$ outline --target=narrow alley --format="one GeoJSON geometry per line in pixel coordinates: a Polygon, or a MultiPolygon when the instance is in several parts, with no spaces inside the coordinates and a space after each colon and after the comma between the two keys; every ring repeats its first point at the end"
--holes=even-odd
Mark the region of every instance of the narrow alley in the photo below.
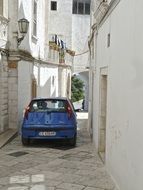
{"type": "Polygon", "coordinates": [[[105,170],[104,166],[93,147],[89,136],[88,135],[86,126],[87,126],[87,113],[78,113],[78,133],[77,146],[74,148],[68,146],[64,143],[50,142],[35,142],[31,143],[29,147],[23,147],[19,137],[17,137],[12,141],[1,149],[0,150],[0,190],[84,190],[115,190],[114,184],[105,170]]]}

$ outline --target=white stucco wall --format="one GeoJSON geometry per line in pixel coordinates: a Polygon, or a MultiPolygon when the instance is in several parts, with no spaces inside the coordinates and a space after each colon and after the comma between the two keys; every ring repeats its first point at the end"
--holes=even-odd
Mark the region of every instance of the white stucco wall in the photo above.
{"type": "Polygon", "coordinates": [[[19,124],[21,124],[21,120],[23,115],[23,111],[28,105],[31,99],[31,94],[32,90],[31,87],[32,81],[33,65],[31,62],[24,61],[20,61],[18,65],[18,114],[19,124]]]}
{"type": "MultiPolygon", "coordinates": [[[[52,35],[56,34],[63,39],[66,44],[67,48],[76,51],[76,54],[81,53],[88,50],[88,39],[90,28],[90,16],[88,15],[80,15],[72,14],[72,0],[57,0],[57,11],[51,11],[50,8],[50,2],[49,5],[49,13],[48,24],[48,28],[49,40],[51,36],[52,35]]],[[[89,62],[88,58],[88,53],[86,54],[75,57],[74,58],[74,72],[84,71],[89,62]]]]}
{"type": "Polygon", "coordinates": [[[18,28],[18,20],[22,18],[26,18],[29,22],[29,28],[27,34],[26,34],[24,39],[18,47],[18,48],[23,50],[28,51],[32,54],[33,57],[37,58],[44,59],[45,41],[45,34],[47,34],[47,28],[45,28],[45,23],[47,22],[45,19],[45,10],[47,11],[45,4],[46,6],[45,0],[43,0],[37,1],[37,36],[34,37],[32,32],[33,26],[33,0],[13,0],[11,3],[11,0],[9,0],[9,10],[10,10],[8,14],[9,20],[9,39],[10,43],[8,44],[10,49],[17,49],[17,37],[19,38],[21,37],[21,34],[19,32],[18,36],[17,36],[18,28]]]}
{"type": "MultiPolygon", "coordinates": [[[[81,54],[87,51],[88,51],[88,38],[90,30],[90,16],[88,15],[79,15],[73,14],[72,17],[72,48],[75,52],[76,50],[76,54],[81,54]]],[[[85,70],[89,63],[89,53],[85,53],[85,54],[77,56],[74,57],[74,72],[78,72],[83,71],[85,70]]]]}
{"type": "Polygon", "coordinates": [[[21,123],[22,116],[23,112],[23,109],[28,105],[31,100],[32,96],[32,79],[36,79],[37,87],[37,97],[53,97],[58,96],[58,67],[56,66],[47,66],[47,64],[41,64],[24,61],[20,61],[18,67],[18,108],[19,122],[21,123]]]}
{"type": "Polygon", "coordinates": [[[98,135],[99,95],[99,90],[100,76],[99,72],[101,67],[108,66],[107,103],[107,116],[106,139],[106,165],[109,171],[119,186],[121,190],[141,190],[143,187],[143,183],[142,179],[143,173],[142,161],[143,159],[142,147],[143,129],[142,127],[143,119],[142,115],[143,111],[143,103],[142,99],[143,93],[143,79],[142,75],[143,65],[142,47],[143,41],[143,31],[142,14],[143,0],[134,1],[136,0],[122,0],[100,28],[98,32],[97,51],[97,55],[96,82],[94,91],[96,96],[96,99],[93,105],[96,105],[93,117],[96,116],[94,127],[94,139],[98,146],[98,135]],[[109,48],[107,48],[107,36],[109,32],[111,36],[111,44],[109,48]]]}
{"type": "Polygon", "coordinates": [[[34,65],[34,75],[37,82],[37,97],[53,97],[58,96],[58,67],[54,66],[56,67],[49,65],[51,66],[43,65],[45,64],[40,65],[42,64],[36,64],[38,65],[34,65]]]}
{"type": "Polygon", "coordinates": [[[22,18],[26,18],[29,22],[29,29],[24,39],[21,43],[19,47],[21,49],[25,50],[30,51],[33,57],[37,58],[44,59],[45,40],[45,32],[46,34],[45,27],[45,22],[46,24],[45,17],[45,0],[43,0],[37,1],[37,36],[33,36],[33,31],[32,33],[33,27],[33,1],[31,0],[19,0],[18,10],[19,9],[18,15],[18,19],[22,18]]]}
{"type": "Polygon", "coordinates": [[[48,32],[49,36],[56,34],[60,37],[61,35],[61,39],[63,39],[66,44],[67,48],[71,48],[72,41],[72,37],[71,33],[72,29],[72,1],[66,0],[57,0],[57,11],[53,11],[49,9],[51,9],[51,6],[49,2],[49,8],[48,27],[48,32]]]}
{"type": "Polygon", "coordinates": [[[88,44],[88,39],[90,31],[90,15],[83,15],[73,14],[72,17],[72,48],[76,53],[77,56],[74,57],[73,72],[75,73],[79,73],[79,75],[83,81],[85,85],[84,87],[85,95],[85,110],[88,110],[88,98],[89,88],[88,90],[89,82],[89,78],[88,74],[85,78],[84,75],[82,73],[83,72],[87,70],[87,67],[89,67],[89,54],[88,49],[89,51],[88,44]],[[81,73],[81,76],[80,74],[81,73]]]}

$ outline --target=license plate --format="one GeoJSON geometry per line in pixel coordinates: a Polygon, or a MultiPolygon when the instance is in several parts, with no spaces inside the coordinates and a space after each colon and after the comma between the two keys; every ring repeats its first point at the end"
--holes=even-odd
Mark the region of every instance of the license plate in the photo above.
{"type": "Polygon", "coordinates": [[[39,132],[39,136],[55,136],[56,134],[56,132],[52,131],[48,131],[50,132],[39,132]]]}

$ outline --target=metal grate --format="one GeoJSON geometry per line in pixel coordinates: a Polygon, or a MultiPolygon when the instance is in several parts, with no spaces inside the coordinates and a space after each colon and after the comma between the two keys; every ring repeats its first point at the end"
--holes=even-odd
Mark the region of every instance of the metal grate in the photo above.
{"type": "Polygon", "coordinates": [[[8,155],[16,157],[18,157],[28,154],[27,152],[19,151],[17,152],[16,152],[8,154],[8,155]]]}

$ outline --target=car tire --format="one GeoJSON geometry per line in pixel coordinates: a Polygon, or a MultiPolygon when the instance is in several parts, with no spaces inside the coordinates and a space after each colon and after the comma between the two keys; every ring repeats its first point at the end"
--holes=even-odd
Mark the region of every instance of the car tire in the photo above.
{"type": "Polygon", "coordinates": [[[28,146],[29,144],[29,139],[27,138],[23,138],[22,136],[22,143],[24,146],[28,146]]]}
{"type": "Polygon", "coordinates": [[[74,147],[76,146],[76,133],[73,138],[69,140],[70,145],[74,147]]]}

